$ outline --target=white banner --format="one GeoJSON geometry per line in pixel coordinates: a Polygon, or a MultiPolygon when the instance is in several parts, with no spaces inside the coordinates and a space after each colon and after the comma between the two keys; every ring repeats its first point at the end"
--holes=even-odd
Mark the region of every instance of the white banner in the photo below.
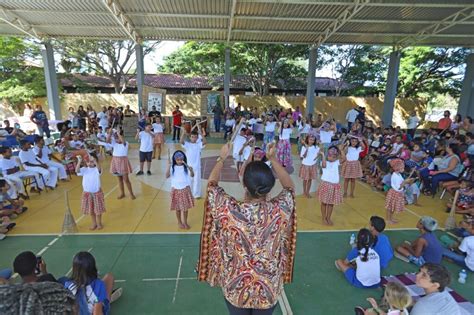
{"type": "Polygon", "coordinates": [[[149,93],[148,96],[148,111],[150,111],[152,110],[152,106],[155,106],[157,111],[162,112],[162,93],[149,93]]]}

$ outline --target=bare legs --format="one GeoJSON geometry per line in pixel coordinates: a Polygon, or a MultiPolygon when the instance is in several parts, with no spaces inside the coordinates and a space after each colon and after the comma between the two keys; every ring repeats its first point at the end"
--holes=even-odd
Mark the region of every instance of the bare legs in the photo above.
{"type": "Polygon", "coordinates": [[[99,215],[91,214],[92,226],[91,225],[90,230],[94,230],[99,229],[100,231],[103,227],[102,222],[102,215],[99,215]]]}
{"type": "Polygon", "coordinates": [[[153,156],[152,159],[153,159],[157,158],[155,159],[161,160],[161,144],[154,144],[153,152],[153,156]]]}
{"type": "Polygon", "coordinates": [[[350,193],[349,197],[354,198],[355,184],[355,178],[344,178],[344,190],[343,197],[346,198],[347,196],[347,191],[349,187],[349,182],[350,184],[350,193]]]}
{"type": "Polygon", "coordinates": [[[321,211],[322,221],[323,225],[333,225],[333,223],[330,219],[333,211],[333,206],[335,205],[329,204],[321,203],[321,211]]]}
{"type": "Polygon", "coordinates": [[[394,214],[391,210],[387,209],[386,209],[386,218],[388,223],[390,224],[394,224],[398,223],[398,219],[397,221],[393,216],[394,214]]]}
{"type": "Polygon", "coordinates": [[[132,200],[136,198],[133,192],[130,180],[128,174],[124,174],[123,176],[118,176],[120,195],[116,198],[118,199],[122,199],[125,197],[124,184],[124,182],[127,187],[128,192],[129,190],[130,197],[132,200]]]}
{"type": "Polygon", "coordinates": [[[178,211],[177,209],[176,213],[177,221],[178,221],[178,225],[180,229],[190,229],[190,227],[188,223],[187,222],[188,215],[188,211],[178,211]]]}
{"type": "Polygon", "coordinates": [[[303,180],[303,193],[306,198],[312,198],[312,196],[310,194],[310,190],[312,182],[311,180],[303,180]]]}

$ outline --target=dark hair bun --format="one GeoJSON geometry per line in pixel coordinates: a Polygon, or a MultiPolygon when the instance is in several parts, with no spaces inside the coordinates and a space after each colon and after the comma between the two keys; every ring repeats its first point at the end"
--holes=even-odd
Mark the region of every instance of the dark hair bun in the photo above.
{"type": "Polygon", "coordinates": [[[272,171],[269,166],[265,163],[261,161],[254,161],[249,163],[245,169],[243,179],[243,183],[252,197],[257,198],[267,195],[272,189],[275,183],[275,178],[272,171]]]}

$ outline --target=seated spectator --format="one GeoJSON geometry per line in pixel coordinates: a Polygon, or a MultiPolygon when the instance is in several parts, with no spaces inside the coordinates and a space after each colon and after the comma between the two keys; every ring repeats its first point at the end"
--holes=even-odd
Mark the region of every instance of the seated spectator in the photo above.
{"type": "Polygon", "coordinates": [[[427,169],[420,170],[420,175],[424,183],[425,191],[426,194],[434,196],[438,188],[438,185],[440,182],[456,180],[459,177],[463,170],[463,166],[460,159],[459,154],[459,147],[455,144],[451,144],[445,147],[446,155],[442,158],[438,164],[438,170],[434,171],[431,171],[427,169]]]}
{"type": "Polygon", "coordinates": [[[46,282],[44,281],[58,282],[53,275],[48,273],[47,270],[45,261],[41,257],[37,257],[32,251],[26,251],[19,254],[15,259],[13,263],[14,271],[19,274],[21,278],[23,283],[46,282]]]}
{"type": "Polygon", "coordinates": [[[7,131],[8,134],[11,134],[13,132],[14,128],[10,126],[10,121],[8,120],[4,120],[3,125],[4,123],[3,130],[7,131]]]}
{"type": "MultiPolygon", "coordinates": [[[[16,158],[12,158],[12,150],[7,147],[2,147],[0,150],[0,154],[3,158],[0,161],[0,169],[2,173],[3,178],[13,183],[15,187],[18,194],[25,199],[26,197],[22,177],[29,176],[36,176],[37,173],[30,171],[24,170],[20,170],[20,165],[16,158]]],[[[37,184],[38,187],[34,186],[30,189],[33,191],[37,191],[43,187],[42,181],[38,181],[37,184]]]]}
{"type": "Polygon", "coordinates": [[[461,312],[457,303],[451,295],[445,288],[450,284],[450,273],[444,266],[432,263],[424,263],[416,275],[416,285],[424,290],[426,294],[416,302],[409,315],[445,314],[448,315],[460,315],[461,312]]]}
{"type": "Polygon", "coordinates": [[[63,164],[51,160],[52,155],[52,151],[45,144],[44,138],[40,137],[36,137],[35,142],[35,147],[32,149],[42,163],[48,166],[48,169],[54,170],[53,175],[54,173],[58,175],[60,180],[67,181],[67,175],[65,167],[63,164]]]}
{"type": "Polygon", "coordinates": [[[113,291],[114,282],[114,278],[112,274],[108,273],[101,279],[98,278],[98,273],[94,257],[88,252],[79,252],[73,257],[72,278],[66,281],[64,286],[72,292],[76,298],[76,302],[79,308],[79,314],[109,314],[110,310],[110,304],[119,298],[122,294],[122,288],[119,288],[113,291]]]}
{"type": "Polygon", "coordinates": [[[396,248],[395,257],[396,257],[404,261],[413,263],[421,267],[425,263],[434,263],[439,264],[442,258],[443,248],[434,233],[437,227],[437,222],[434,218],[427,216],[423,216],[418,222],[416,227],[417,227],[422,235],[411,243],[406,241],[401,245],[396,248]]]}
{"type": "Polygon", "coordinates": [[[361,229],[357,235],[357,246],[349,252],[345,260],[339,259],[335,261],[336,268],[344,273],[346,280],[352,285],[358,288],[374,288],[379,286],[381,281],[380,274],[380,258],[376,251],[372,249],[375,239],[368,229],[361,229]]]}
{"type": "Polygon", "coordinates": [[[416,167],[416,168],[420,168],[422,166],[423,162],[427,155],[426,152],[422,151],[421,144],[419,143],[414,143],[413,146],[412,151],[411,151],[409,160],[408,160],[404,163],[411,168],[416,167]]]}
{"type": "Polygon", "coordinates": [[[393,257],[393,250],[390,243],[389,239],[383,232],[386,226],[385,220],[378,216],[371,216],[369,224],[369,229],[375,240],[375,244],[374,244],[373,248],[379,256],[381,269],[387,268],[389,263],[393,257]]]}
{"type": "Polygon", "coordinates": [[[44,179],[44,185],[52,189],[56,187],[58,176],[58,170],[49,167],[38,159],[38,158],[31,147],[31,143],[23,139],[20,143],[21,150],[19,156],[25,170],[30,171],[35,173],[35,177],[40,187],[44,179]],[[41,174],[41,176],[38,175],[41,174]]]}
{"type": "Polygon", "coordinates": [[[5,280],[9,280],[11,277],[13,273],[11,269],[7,268],[5,269],[1,269],[0,272],[0,279],[5,280]]]}
{"type": "Polygon", "coordinates": [[[20,199],[12,199],[8,194],[8,192],[10,188],[8,182],[4,179],[0,179],[0,214],[2,210],[3,211],[6,211],[6,209],[11,210],[16,214],[20,214],[26,211],[28,207],[24,207],[24,201],[20,199]]]}
{"type": "Polygon", "coordinates": [[[399,283],[395,282],[389,282],[385,287],[383,299],[381,304],[389,307],[386,309],[382,309],[378,304],[374,298],[367,298],[367,300],[372,306],[372,308],[364,309],[360,307],[356,307],[355,310],[356,315],[409,315],[407,308],[412,304],[412,298],[409,292],[406,287],[399,283]]]}
{"type": "Polygon", "coordinates": [[[474,271],[474,235],[464,237],[464,238],[456,249],[456,245],[459,244],[454,245],[451,249],[444,249],[443,256],[448,258],[457,264],[464,268],[474,271]]]}

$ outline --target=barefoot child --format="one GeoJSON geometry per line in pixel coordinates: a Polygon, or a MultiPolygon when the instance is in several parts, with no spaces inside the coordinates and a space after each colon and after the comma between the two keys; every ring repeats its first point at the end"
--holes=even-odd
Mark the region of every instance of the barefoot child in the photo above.
{"type": "Polygon", "coordinates": [[[299,177],[303,180],[303,192],[304,196],[308,198],[312,198],[310,194],[311,182],[317,178],[317,169],[316,164],[320,149],[316,145],[316,138],[313,134],[309,134],[304,141],[304,145],[301,149],[300,154],[301,161],[301,165],[299,173],[299,177]]]}
{"type": "Polygon", "coordinates": [[[114,131],[110,128],[107,138],[107,142],[104,146],[112,148],[112,159],[110,167],[110,172],[118,178],[120,194],[116,199],[121,199],[125,197],[124,184],[125,183],[129,192],[130,196],[132,200],[136,198],[133,192],[129,176],[132,172],[132,168],[128,158],[129,144],[123,137],[123,130],[118,131],[114,131]]]}
{"type": "Polygon", "coordinates": [[[277,157],[279,162],[283,167],[287,167],[291,168],[292,164],[291,147],[290,138],[292,131],[289,121],[286,118],[280,125],[279,140],[277,146],[277,157]]]}
{"type": "Polygon", "coordinates": [[[321,204],[322,223],[325,225],[332,225],[331,216],[334,205],[342,204],[342,195],[339,180],[339,171],[340,159],[343,163],[345,159],[344,153],[336,146],[330,146],[327,151],[327,159],[324,154],[324,150],[320,149],[322,172],[320,185],[317,194],[321,204]]]}
{"type": "Polygon", "coordinates": [[[403,211],[405,207],[404,190],[405,181],[400,173],[404,171],[404,164],[403,160],[397,158],[389,161],[390,166],[394,172],[391,175],[391,187],[386,196],[385,202],[386,214],[386,219],[389,224],[394,224],[398,223],[398,220],[394,219],[393,216],[395,212],[398,213],[403,211]]]}
{"type": "Polygon", "coordinates": [[[192,177],[194,177],[193,169],[187,165],[187,158],[183,151],[178,150],[173,154],[172,161],[168,160],[168,165],[166,173],[166,178],[171,178],[171,204],[170,209],[171,211],[175,210],[179,228],[184,229],[191,229],[187,222],[188,210],[194,206],[194,201],[190,186],[192,177]]]}
{"type": "Polygon", "coordinates": [[[197,131],[193,129],[189,136],[189,140],[185,140],[186,133],[183,127],[182,136],[181,134],[180,143],[184,149],[186,154],[187,164],[192,168],[194,176],[192,176],[191,185],[192,194],[194,198],[201,198],[201,157],[202,151],[207,143],[205,137],[200,137],[201,133],[201,129],[197,127],[197,131]]]}
{"type": "Polygon", "coordinates": [[[350,182],[350,193],[349,197],[354,198],[355,180],[363,176],[361,165],[359,160],[359,156],[361,152],[365,149],[365,144],[355,137],[351,137],[349,141],[348,147],[346,146],[344,147],[346,155],[346,160],[341,169],[344,180],[344,192],[343,197],[347,197],[347,191],[350,182]]]}
{"type": "Polygon", "coordinates": [[[86,167],[81,167],[82,158],[77,155],[78,162],[76,166],[76,174],[83,177],[82,183],[83,189],[81,204],[81,209],[83,214],[91,216],[92,224],[89,230],[101,229],[103,228],[102,219],[102,214],[106,211],[104,195],[101,189],[100,177],[101,173],[101,166],[92,155],[86,163],[85,161],[86,167]]]}
{"type": "Polygon", "coordinates": [[[154,135],[153,150],[153,154],[152,158],[154,159],[156,158],[161,161],[161,147],[163,143],[164,145],[164,133],[163,135],[164,130],[163,125],[161,121],[161,117],[157,116],[159,117],[155,117],[155,121],[152,125],[154,135]]]}

